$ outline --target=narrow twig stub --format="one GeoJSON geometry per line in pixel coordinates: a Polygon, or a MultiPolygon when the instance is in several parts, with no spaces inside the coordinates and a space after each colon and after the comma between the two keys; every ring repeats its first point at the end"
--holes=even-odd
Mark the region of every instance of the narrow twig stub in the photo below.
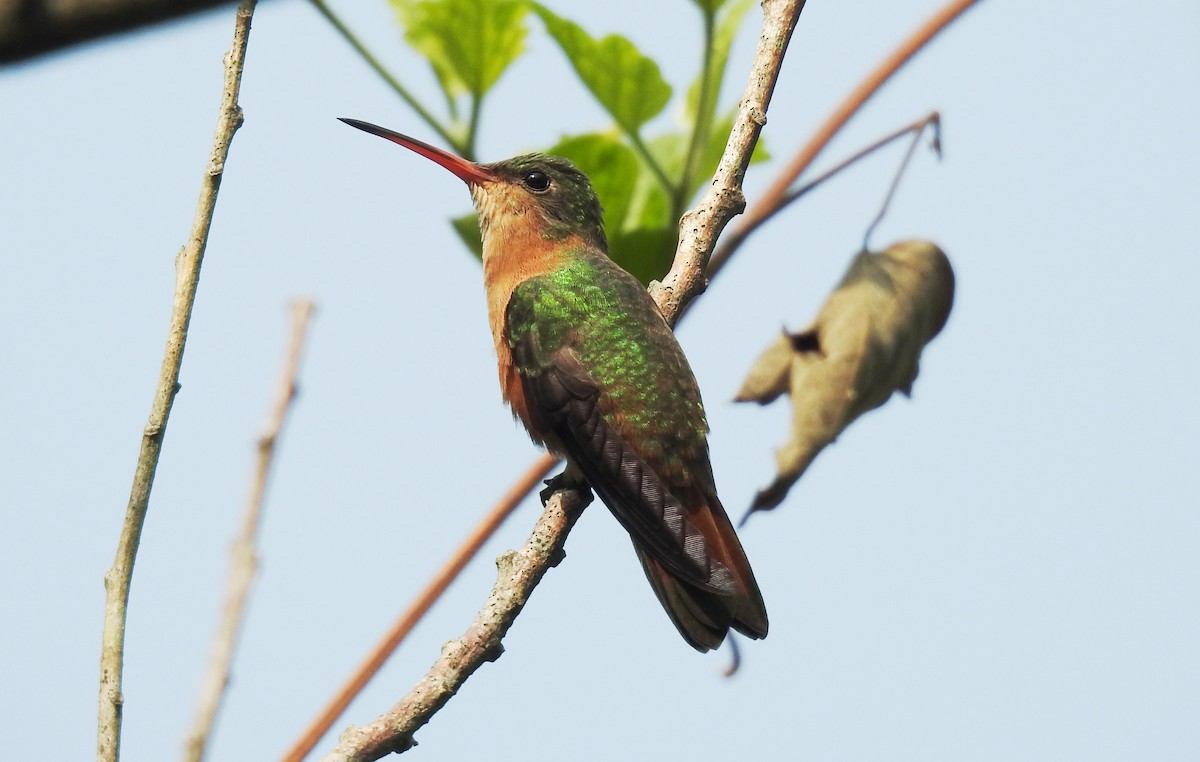
{"type": "Polygon", "coordinates": [[[184,758],[186,762],[199,762],[204,756],[218,712],[231,676],[231,667],[238,637],[248,604],[250,589],[258,568],[257,542],[267,484],[282,429],[296,394],[300,362],[314,306],[310,301],[298,301],[292,305],[292,330],[277,391],[263,432],[259,437],[256,449],[256,466],[247,502],[243,527],[231,550],[229,580],[223,613],[217,629],[209,664],[203,679],[201,694],[193,727],[186,740],[184,758]]]}

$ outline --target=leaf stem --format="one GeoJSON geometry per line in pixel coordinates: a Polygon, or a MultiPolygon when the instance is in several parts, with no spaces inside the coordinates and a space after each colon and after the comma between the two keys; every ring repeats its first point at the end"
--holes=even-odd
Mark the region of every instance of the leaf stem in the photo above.
{"type": "Polygon", "coordinates": [[[484,96],[482,93],[478,95],[472,95],[471,100],[471,107],[465,145],[461,147],[460,152],[462,156],[470,161],[475,161],[476,143],[481,110],[484,96]]]}
{"type": "Polygon", "coordinates": [[[806,0],[764,0],[762,30],[746,88],[738,107],[731,132],[713,178],[698,203],[685,212],[679,223],[680,236],[672,268],[661,281],[651,283],[649,290],[672,326],[708,283],[710,258],[717,240],[731,219],[745,210],[746,205],[742,183],[754,149],[766,120],[766,112],[778,79],[781,64],[793,31],[806,0]]]}
{"type": "Polygon", "coordinates": [[[714,45],[715,23],[714,13],[706,6],[704,12],[704,50],[701,77],[701,85],[697,101],[696,116],[690,143],[685,158],[680,182],[673,197],[671,219],[676,220],[681,216],[688,200],[688,194],[697,171],[701,149],[708,142],[712,119],[712,103],[714,96],[712,85],[712,69],[714,61],[714,45]]]}
{"type": "Polygon", "coordinates": [[[673,198],[678,194],[677,188],[660,164],[654,158],[636,130],[629,130],[622,127],[631,141],[632,146],[668,195],[673,198]]]}
{"type": "Polygon", "coordinates": [[[815,189],[850,166],[907,134],[923,132],[926,127],[932,124],[934,128],[934,136],[933,143],[934,151],[940,155],[940,113],[935,111],[923,117],[887,134],[843,160],[814,179],[795,189],[788,192],[781,203],[780,209],[793,202],[815,189]]]}
{"type": "Polygon", "coordinates": [[[870,238],[876,228],[884,218],[898,188],[901,179],[914,154],[926,127],[932,126],[932,148],[940,159],[941,153],[940,122],[940,114],[935,111],[930,115],[911,125],[897,137],[907,131],[914,133],[904,157],[894,177],[877,214],[864,233],[863,252],[868,250],[870,238]]]}
{"type": "Polygon", "coordinates": [[[329,7],[324,0],[309,0],[313,5],[377,74],[443,139],[448,142],[455,151],[463,152],[464,147],[460,141],[456,139],[450,130],[445,126],[430,112],[401,84],[362,43],[358,38],[329,7]]]}

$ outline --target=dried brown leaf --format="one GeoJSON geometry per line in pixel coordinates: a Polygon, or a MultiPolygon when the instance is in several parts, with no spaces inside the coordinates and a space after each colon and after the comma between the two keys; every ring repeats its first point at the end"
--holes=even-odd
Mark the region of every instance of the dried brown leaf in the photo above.
{"type": "Polygon", "coordinates": [[[884,404],[896,390],[909,395],[917,375],[921,350],[944,327],[953,301],[954,277],[948,260],[939,247],[928,241],[904,241],[880,253],[862,252],[856,256],[839,285],[825,302],[812,326],[798,333],[786,335],[772,344],[755,364],[736,399],[769,403],[784,390],[784,366],[791,365],[786,380],[793,410],[791,439],[776,452],[778,472],[774,481],[757,495],[750,511],[775,508],[820,452],[860,415],[884,404]]]}
{"type": "Polygon", "coordinates": [[[787,391],[790,371],[794,352],[791,337],[785,330],[765,351],[753,365],[734,401],[754,401],[764,404],[774,401],[779,395],[787,391]]]}

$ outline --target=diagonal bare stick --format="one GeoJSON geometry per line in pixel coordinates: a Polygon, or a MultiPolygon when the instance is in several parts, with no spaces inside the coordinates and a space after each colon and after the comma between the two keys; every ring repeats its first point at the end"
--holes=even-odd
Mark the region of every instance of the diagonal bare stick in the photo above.
{"type": "Polygon", "coordinates": [[[244,0],[238,8],[232,47],[225,57],[225,80],[212,152],[202,183],[199,200],[189,240],[176,257],[176,283],[166,346],[151,411],[144,430],[130,496],[114,562],[104,577],[106,596],[100,667],[97,762],[118,762],[123,705],[122,684],[125,630],[129,594],[134,564],[171,408],[179,388],[179,374],[202,263],[224,166],[233,136],[244,119],[237,101],[255,0],[244,0]]]}
{"type": "Polygon", "coordinates": [[[281,758],[281,762],[301,762],[321,740],[354,699],[377,673],[421,619],[506,519],[560,460],[551,454],[542,454],[517,480],[464,541],[405,611],[397,619],[388,631],[303,733],[281,758]]]}
{"type": "Polygon", "coordinates": [[[286,416],[296,396],[298,372],[308,328],[314,309],[312,301],[300,300],[292,304],[292,330],[277,393],[264,430],[257,443],[257,463],[247,503],[242,533],[234,542],[231,552],[228,592],[222,617],[218,627],[209,664],[204,677],[195,722],[185,742],[184,759],[188,762],[199,762],[204,756],[214,723],[229,682],[233,657],[258,563],[256,544],[268,478],[286,416]]]}

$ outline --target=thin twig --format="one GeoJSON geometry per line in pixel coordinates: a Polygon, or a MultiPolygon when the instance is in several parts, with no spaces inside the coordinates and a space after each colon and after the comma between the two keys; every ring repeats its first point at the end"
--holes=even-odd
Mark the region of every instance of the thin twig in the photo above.
{"type": "Polygon", "coordinates": [[[198,205],[189,239],[176,258],[176,283],[165,351],[150,413],[144,430],[130,496],[113,566],[104,574],[106,597],[100,668],[97,756],[98,762],[115,762],[119,757],[123,696],[122,685],[125,627],[132,573],[168,419],[179,385],[180,369],[206,245],[226,159],[233,136],[243,121],[243,114],[237,102],[249,33],[256,0],[244,0],[238,9],[232,47],[225,57],[225,79],[213,147],[202,184],[198,205]]]}
{"type": "Polygon", "coordinates": [[[699,3],[704,20],[704,44],[699,92],[696,103],[696,118],[693,124],[692,136],[686,152],[680,181],[672,200],[672,220],[677,219],[685,209],[693,184],[693,179],[697,172],[703,146],[708,142],[712,119],[713,105],[718,89],[712,86],[712,69],[714,62],[715,12],[711,6],[699,3]]]}
{"type": "Polygon", "coordinates": [[[468,124],[466,133],[467,135],[463,149],[460,155],[466,157],[470,160],[474,160],[475,155],[478,131],[482,109],[482,104],[484,96],[482,93],[478,95],[472,94],[468,124]]]}
{"type": "MultiPolygon", "coordinates": [[[[871,143],[835,165],[801,187],[788,191],[776,212],[780,211],[852,165],[907,134],[916,133],[915,138],[919,139],[921,133],[929,125],[934,125],[933,151],[940,156],[940,114],[935,111],[922,118],[906,125],[871,143]]],[[[712,260],[716,260],[716,254],[712,260]]]]}
{"type": "Polygon", "coordinates": [[[637,130],[627,130],[626,134],[634,150],[655,177],[667,195],[672,196],[677,193],[677,188],[665,171],[652,154],[637,130]]]}
{"type": "Polygon", "coordinates": [[[312,4],[359,55],[431,128],[465,158],[474,159],[469,154],[468,147],[459,140],[401,84],[365,46],[358,38],[332,10],[324,0],[309,0],[312,4]]]}
{"type": "Polygon", "coordinates": [[[930,18],[887,57],[853,90],[795,156],[774,182],[747,212],[738,225],[724,241],[710,262],[710,276],[719,271],[751,233],[777,212],[790,187],[811,164],[817,156],[857,111],[906,63],[938,34],[979,0],[953,0],[930,18]]]}
{"type": "Polygon", "coordinates": [[[922,121],[914,124],[909,128],[914,132],[913,137],[897,170],[877,214],[868,227],[864,234],[863,245],[863,251],[869,250],[869,241],[874,230],[883,220],[894,197],[904,173],[914,154],[926,126],[933,125],[932,149],[940,158],[941,152],[940,123],[940,116],[936,111],[933,114],[922,121]]]}
{"type": "MultiPolygon", "coordinates": [[[[781,198],[769,216],[773,216],[852,165],[903,136],[913,133],[913,140],[882,204],[879,213],[868,228],[864,239],[869,239],[872,230],[882,219],[898,186],[899,179],[919,140],[921,134],[927,126],[933,125],[934,131],[932,146],[936,154],[940,157],[940,114],[935,111],[922,118],[895,130],[854,153],[798,188],[790,190],[781,198]]],[[[719,247],[710,261],[710,277],[714,276],[723,264],[726,257],[726,247],[719,247]]]]}
{"type": "MultiPolygon", "coordinates": [[[[502,652],[502,639],[545,572],[561,558],[565,541],[582,505],[579,493],[561,490],[553,495],[523,549],[499,558],[500,575],[487,601],[464,636],[445,645],[440,659],[400,703],[366,726],[348,728],[324,762],[364,762],[409,749],[415,742],[412,735],[436,713],[483,662],[496,659],[502,652]]],[[[715,181],[699,207],[685,215],[680,245],[668,284],[658,286],[656,297],[668,320],[673,322],[684,303],[700,291],[704,264],[720,231],[743,206],[740,184],[761,128],[787,45],[804,4],[803,0],[765,0],[762,32],[749,83],[715,181]]]]}
{"type": "Polygon", "coordinates": [[[204,756],[214,723],[229,682],[232,661],[258,563],[256,544],[268,478],[286,416],[296,396],[299,367],[309,323],[314,310],[313,302],[303,300],[292,303],[292,331],[276,395],[264,430],[257,443],[257,463],[246,507],[243,529],[231,548],[231,556],[228,589],[223,614],[216,633],[210,660],[201,688],[201,695],[193,728],[185,743],[185,762],[199,762],[204,756]]]}
{"type": "Polygon", "coordinates": [[[559,461],[557,457],[547,454],[539,457],[520,477],[477,526],[401,616],[294,745],[283,755],[282,762],[299,762],[307,756],[343,713],[352,701],[375,675],[408,634],[504,521],[559,461]]]}
{"type": "Polygon", "coordinates": [[[680,222],[680,239],[672,267],[661,283],[652,283],[649,290],[672,325],[688,303],[706,287],[706,268],[717,239],[731,219],[746,208],[741,185],[753,151],[766,120],[766,112],[792,32],[804,6],[804,0],[767,0],[763,5],[764,19],[758,47],[745,93],[739,105],[730,136],[712,182],[697,206],[685,213],[680,222]]]}

